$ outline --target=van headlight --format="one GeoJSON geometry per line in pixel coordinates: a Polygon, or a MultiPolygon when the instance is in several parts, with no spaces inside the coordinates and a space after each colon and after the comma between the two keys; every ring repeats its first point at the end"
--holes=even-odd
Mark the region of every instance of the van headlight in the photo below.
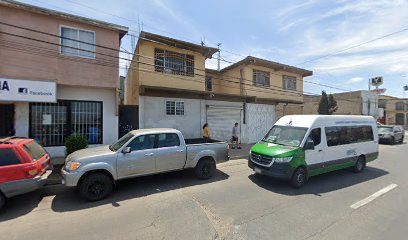
{"type": "Polygon", "coordinates": [[[69,161],[71,162],[67,162],[64,168],[65,168],[66,171],[76,171],[81,165],[81,163],[79,162],[69,161]]]}
{"type": "Polygon", "coordinates": [[[293,157],[284,157],[282,158],[273,158],[274,162],[281,163],[286,163],[291,161],[293,157]]]}

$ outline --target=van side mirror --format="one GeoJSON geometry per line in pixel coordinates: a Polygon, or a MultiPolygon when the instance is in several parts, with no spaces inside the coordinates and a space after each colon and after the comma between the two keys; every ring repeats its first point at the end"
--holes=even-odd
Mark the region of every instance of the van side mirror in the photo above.
{"type": "Polygon", "coordinates": [[[131,153],[131,151],[132,151],[130,147],[126,147],[122,149],[122,153],[125,154],[131,153]]]}
{"type": "Polygon", "coordinates": [[[304,150],[314,150],[314,142],[311,140],[307,140],[304,147],[304,150]]]}

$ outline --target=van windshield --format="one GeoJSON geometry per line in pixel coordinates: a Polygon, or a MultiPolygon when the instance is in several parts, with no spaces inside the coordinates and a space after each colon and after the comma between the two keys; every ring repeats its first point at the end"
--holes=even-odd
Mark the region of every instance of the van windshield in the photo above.
{"type": "Polygon", "coordinates": [[[278,144],[283,145],[299,147],[301,143],[308,129],[308,128],[299,127],[287,126],[282,126],[274,125],[268,133],[261,141],[278,144]]]}

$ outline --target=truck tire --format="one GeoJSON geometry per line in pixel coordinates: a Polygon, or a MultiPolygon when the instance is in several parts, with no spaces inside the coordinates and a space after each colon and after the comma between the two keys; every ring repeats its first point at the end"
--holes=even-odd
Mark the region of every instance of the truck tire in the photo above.
{"type": "Polygon", "coordinates": [[[195,173],[198,178],[203,179],[209,179],[213,175],[216,168],[216,167],[215,163],[213,159],[206,158],[199,161],[195,168],[195,173]]]}
{"type": "Polygon", "coordinates": [[[353,166],[353,170],[355,173],[359,173],[363,171],[366,165],[366,162],[364,157],[363,156],[359,156],[357,161],[354,167],[353,166]]]}
{"type": "Polygon", "coordinates": [[[6,202],[6,199],[4,195],[0,192],[0,210],[3,208],[6,202]]]}
{"type": "Polygon", "coordinates": [[[88,201],[97,201],[105,198],[112,192],[113,188],[113,182],[111,178],[107,174],[103,173],[92,173],[84,178],[80,183],[79,185],[79,189],[78,189],[81,196],[82,197],[88,201]]]}
{"type": "Polygon", "coordinates": [[[396,138],[392,137],[390,143],[392,144],[390,145],[395,145],[396,143],[395,139],[396,138]]]}
{"type": "Polygon", "coordinates": [[[292,176],[290,183],[292,187],[296,188],[300,188],[306,183],[307,179],[307,175],[306,170],[302,167],[300,167],[296,169],[292,176]]]}

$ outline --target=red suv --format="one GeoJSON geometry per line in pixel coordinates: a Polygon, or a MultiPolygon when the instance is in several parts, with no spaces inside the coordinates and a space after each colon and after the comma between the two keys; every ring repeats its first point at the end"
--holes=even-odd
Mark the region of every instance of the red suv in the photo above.
{"type": "Polygon", "coordinates": [[[7,198],[29,192],[37,189],[45,184],[47,177],[51,174],[51,170],[47,170],[50,166],[50,158],[46,150],[32,139],[13,137],[0,139],[0,208],[3,207],[7,198]]]}

